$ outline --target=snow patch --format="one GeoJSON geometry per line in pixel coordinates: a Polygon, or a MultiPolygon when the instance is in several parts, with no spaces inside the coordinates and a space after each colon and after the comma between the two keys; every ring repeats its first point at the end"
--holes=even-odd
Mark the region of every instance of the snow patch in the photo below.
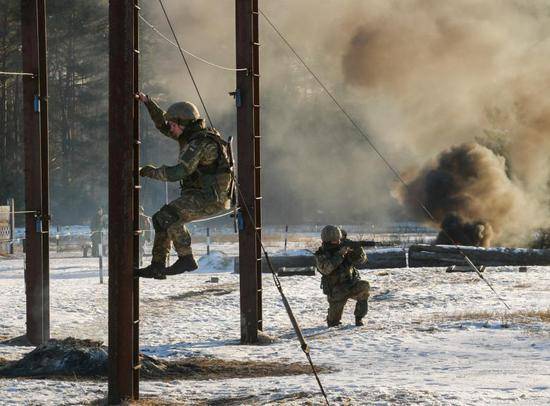
{"type": "Polygon", "coordinates": [[[226,255],[226,254],[220,251],[211,251],[209,255],[204,255],[199,258],[198,263],[199,267],[196,273],[211,273],[234,272],[234,257],[226,255]]]}

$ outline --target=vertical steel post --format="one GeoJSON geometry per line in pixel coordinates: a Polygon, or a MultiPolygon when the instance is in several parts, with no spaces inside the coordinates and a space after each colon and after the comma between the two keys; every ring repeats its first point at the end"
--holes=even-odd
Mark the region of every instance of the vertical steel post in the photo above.
{"type": "Polygon", "coordinates": [[[210,230],[208,226],[206,229],[206,243],[207,255],[210,255],[210,241],[211,243],[210,236],[210,230]]]}
{"type": "MultiPolygon", "coordinates": [[[[133,239],[134,247],[134,269],[139,267],[139,242],[140,234],[144,231],[140,230],[139,210],[140,194],[141,189],[139,173],[140,155],[140,130],[139,101],[134,97],[133,133],[134,145],[133,172],[134,176],[133,211],[134,235],[133,239]]],[[[140,377],[139,346],[139,278],[134,278],[133,285],[133,357],[134,370],[133,379],[133,395],[135,400],[139,399],[139,381],[140,377]]],[[[133,63],[133,95],[137,94],[139,90],[139,14],[140,8],[138,2],[140,0],[134,0],[134,5],[133,10],[134,14],[133,33],[134,42],[133,63]]]]}
{"type": "Polygon", "coordinates": [[[10,229],[10,245],[9,252],[10,254],[14,254],[15,232],[15,205],[14,198],[9,198],[8,202],[10,209],[10,215],[9,219],[10,229]]]}
{"type": "Polygon", "coordinates": [[[243,227],[239,233],[240,304],[241,308],[241,343],[255,343],[258,339],[258,330],[262,330],[261,285],[261,247],[257,238],[261,239],[260,155],[259,100],[259,53],[258,30],[258,0],[236,0],[236,66],[249,68],[247,72],[237,72],[237,98],[238,167],[239,199],[243,227]],[[246,207],[254,217],[251,223],[246,207]]]}
{"type": "Polygon", "coordinates": [[[25,144],[25,209],[34,212],[26,214],[25,259],[26,307],[27,338],[34,346],[49,340],[49,276],[48,229],[49,225],[48,202],[48,167],[47,126],[47,77],[46,62],[45,9],[44,0],[21,0],[21,8],[23,71],[34,73],[33,77],[23,76],[23,125],[25,144]]]}
{"type": "Polygon", "coordinates": [[[38,47],[39,55],[39,71],[40,135],[41,163],[41,191],[42,195],[41,202],[42,243],[43,247],[42,252],[42,275],[43,293],[42,297],[43,303],[43,341],[49,340],[50,334],[50,308],[49,285],[50,281],[49,272],[49,239],[50,223],[49,200],[49,140],[48,117],[48,79],[47,56],[46,13],[46,0],[37,0],[38,47]]]}
{"type": "Polygon", "coordinates": [[[109,4],[109,203],[109,365],[108,400],[109,404],[118,404],[125,400],[136,399],[139,390],[136,371],[138,367],[136,345],[136,291],[137,283],[134,277],[134,268],[137,256],[135,240],[136,236],[135,221],[137,211],[136,202],[136,187],[135,155],[137,146],[135,136],[137,109],[137,103],[134,97],[136,86],[137,59],[135,39],[136,35],[136,0],[111,0],[109,4]]]}

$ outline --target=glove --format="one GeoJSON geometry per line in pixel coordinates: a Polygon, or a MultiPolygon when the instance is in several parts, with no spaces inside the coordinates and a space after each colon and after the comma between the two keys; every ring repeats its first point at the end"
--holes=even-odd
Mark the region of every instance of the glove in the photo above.
{"type": "Polygon", "coordinates": [[[349,253],[351,249],[349,247],[345,246],[342,246],[337,252],[337,254],[344,257],[345,256],[349,253]]]}
{"type": "Polygon", "coordinates": [[[348,257],[351,260],[349,261],[355,262],[360,260],[362,256],[362,254],[361,249],[354,249],[349,252],[348,257]]]}
{"type": "Polygon", "coordinates": [[[140,176],[145,177],[152,177],[154,176],[157,169],[155,166],[151,165],[146,165],[142,167],[141,167],[139,171],[140,176]]]}

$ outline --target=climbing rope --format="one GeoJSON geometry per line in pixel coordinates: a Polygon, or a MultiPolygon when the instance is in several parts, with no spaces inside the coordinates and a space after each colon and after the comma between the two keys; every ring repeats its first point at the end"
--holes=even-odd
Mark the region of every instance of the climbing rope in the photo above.
{"type": "MultiPolygon", "coordinates": [[[[271,272],[273,276],[274,282],[282,298],[286,310],[301,345],[302,350],[306,356],[314,374],[319,387],[327,405],[329,405],[328,399],[311,358],[309,347],[306,342],[291,309],[290,305],[283,292],[282,287],[270,261],[269,257],[257,229],[254,226],[255,235],[257,240],[261,247],[271,272]]],[[[182,48],[181,47],[163,3],[162,0],[159,0],[159,2],[176,43],[198,95],[212,127],[213,127],[212,121],[207,110],[198,87],[186,59],[182,48]]],[[[245,210],[253,225],[255,222],[248,207],[245,204],[245,210]]],[[[242,193],[237,182],[235,182],[235,187],[239,193],[242,200],[242,193]]],[[[227,212],[212,218],[223,217],[231,212],[227,212]]]]}
{"type": "Polygon", "coordinates": [[[35,74],[31,73],[21,72],[5,72],[1,71],[0,74],[1,75],[21,76],[28,76],[35,77],[35,74]]]}
{"type": "Polygon", "coordinates": [[[159,0],[159,2],[171,31],[178,48],[182,57],[191,79],[207,117],[210,124],[210,127],[214,128],[214,126],[201,94],[195,80],[188,63],[182,48],[179,43],[177,36],[174,30],[171,22],[162,0],[159,0]]]}
{"type": "Polygon", "coordinates": [[[279,292],[286,311],[300,344],[301,348],[305,355],[309,363],[318,385],[327,405],[329,405],[329,402],[326,393],[318,375],[317,371],[310,355],[310,349],[304,337],[297,321],[294,315],[290,305],[283,291],[282,286],[272,264],[268,254],[257,229],[255,226],[255,221],[248,206],[245,204],[245,200],[241,190],[240,185],[236,182],[236,190],[238,191],[242,204],[250,221],[254,226],[254,231],[256,239],[260,246],[267,263],[269,269],[272,275],[275,285],[279,292]]]}
{"type": "MultiPolygon", "coordinates": [[[[183,48],[181,48],[181,51],[194,58],[208,65],[219,69],[233,72],[246,71],[249,69],[245,68],[234,68],[222,66],[207,60],[183,48]]],[[[139,13],[139,18],[150,28],[168,43],[177,48],[180,48],[176,43],[172,41],[167,37],[158,29],[152,24],[148,21],[139,13]]]]}
{"type": "MultiPolygon", "coordinates": [[[[289,42],[282,33],[262,10],[259,12],[284,43],[307,70],[345,116],[357,131],[370,146],[403,186],[409,191],[410,187],[397,171],[374,144],[370,137],[362,129],[359,125],[350,115],[330,91],[289,42]]],[[[450,236],[446,230],[442,229],[443,234],[450,240],[458,251],[464,258],[467,264],[475,271],[479,278],[483,280],[495,294],[505,307],[510,311],[510,307],[507,303],[496,291],[492,285],[482,274],[476,265],[470,259],[464,251],[460,247],[456,241],[450,236]]],[[[420,200],[415,194],[414,199],[430,220],[437,222],[430,211],[420,200]]]]}
{"type": "Polygon", "coordinates": [[[200,219],[189,222],[190,223],[197,223],[204,222],[220,218],[224,217],[233,213],[234,212],[233,208],[232,208],[225,211],[220,214],[213,216],[200,219]]]}

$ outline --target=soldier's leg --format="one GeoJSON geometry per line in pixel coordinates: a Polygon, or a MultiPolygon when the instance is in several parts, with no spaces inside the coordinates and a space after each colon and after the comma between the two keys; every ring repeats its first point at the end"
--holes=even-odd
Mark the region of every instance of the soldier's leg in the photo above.
{"type": "Polygon", "coordinates": [[[166,272],[168,275],[192,271],[199,267],[193,257],[191,245],[191,235],[185,223],[206,217],[219,211],[218,203],[205,198],[201,193],[189,193],[170,203],[170,206],[177,210],[178,214],[178,221],[172,224],[168,229],[169,238],[173,241],[175,249],[178,255],[178,261],[168,268],[166,272]]]}
{"type": "Polygon", "coordinates": [[[355,317],[355,321],[357,326],[363,325],[362,320],[368,311],[368,301],[370,288],[370,284],[366,281],[359,280],[353,287],[351,298],[357,300],[354,313],[355,317]]]}
{"type": "Polygon", "coordinates": [[[327,323],[328,327],[331,327],[339,325],[343,312],[345,305],[347,301],[346,299],[342,300],[329,300],[329,306],[327,318],[327,323]]]}
{"type": "Polygon", "coordinates": [[[171,238],[174,245],[174,248],[178,254],[178,256],[192,255],[191,240],[191,235],[186,225],[182,222],[178,222],[169,230],[169,234],[171,238]]]}
{"type": "Polygon", "coordinates": [[[164,273],[165,269],[166,260],[169,254],[170,244],[171,243],[168,232],[169,227],[178,221],[178,212],[168,205],[164,205],[158,212],[154,214],[152,218],[155,231],[155,236],[152,251],[152,258],[151,265],[145,268],[139,270],[138,275],[142,277],[152,277],[158,279],[165,279],[166,277],[164,273]]]}
{"type": "Polygon", "coordinates": [[[179,220],[179,212],[169,205],[164,205],[158,212],[154,214],[152,218],[155,235],[152,252],[152,262],[159,262],[165,264],[169,253],[171,240],[169,231],[170,227],[177,223],[179,220]]]}

